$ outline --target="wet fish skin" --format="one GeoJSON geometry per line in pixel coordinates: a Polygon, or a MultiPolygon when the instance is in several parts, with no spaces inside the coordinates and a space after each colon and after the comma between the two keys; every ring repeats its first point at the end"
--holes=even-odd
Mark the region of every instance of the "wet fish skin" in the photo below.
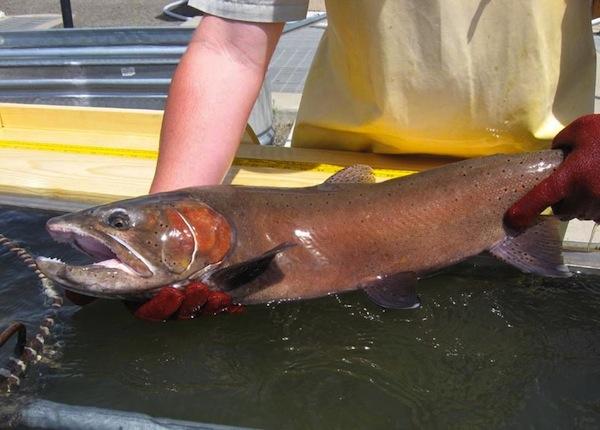
{"type": "MultiPolygon", "coordinates": [[[[76,238],[89,253],[116,255],[115,269],[98,266],[76,267],[43,259],[37,260],[41,270],[52,279],[77,292],[95,296],[115,298],[148,298],[164,285],[184,282],[191,278],[200,279],[216,290],[227,290],[237,302],[246,304],[310,298],[362,288],[374,289],[387,280],[404,280],[408,273],[418,277],[495,247],[511,248],[502,220],[506,210],[530,189],[550,174],[562,162],[562,152],[549,150],[515,155],[500,155],[462,161],[425,172],[376,184],[356,183],[328,183],[308,188],[269,188],[222,185],[187,189],[122,201],[50,220],[47,228],[56,239],[72,242],[76,238]],[[84,242],[91,236],[104,243],[107,249],[84,242]],[[125,215],[127,228],[115,222],[115,214],[125,215]]],[[[544,270],[530,264],[521,267],[546,274],[567,273],[560,270],[544,270]]],[[[509,260],[513,254],[497,252],[509,260]]]]}

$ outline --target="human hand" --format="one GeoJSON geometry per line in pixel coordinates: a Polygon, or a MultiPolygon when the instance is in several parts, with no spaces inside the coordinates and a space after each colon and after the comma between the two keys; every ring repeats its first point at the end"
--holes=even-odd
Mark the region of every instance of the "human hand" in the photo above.
{"type": "Polygon", "coordinates": [[[215,315],[222,312],[233,313],[238,313],[243,311],[243,307],[232,302],[231,296],[223,292],[213,291],[209,289],[206,285],[198,281],[193,281],[181,289],[170,286],[166,286],[160,289],[158,293],[151,299],[132,311],[135,317],[150,321],[163,321],[169,319],[175,319],[180,320],[191,319],[201,315],[215,315]]]}
{"type": "Polygon", "coordinates": [[[516,231],[521,231],[533,224],[537,216],[547,207],[552,206],[554,213],[563,220],[567,220],[575,218],[600,222],[600,114],[593,114],[578,118],[557,134],[553,141],[552,148],[565,151],[565,159],[555,172],[536,186],[510,208],[505,215],[505,222],[508,227],[516,231]]]}

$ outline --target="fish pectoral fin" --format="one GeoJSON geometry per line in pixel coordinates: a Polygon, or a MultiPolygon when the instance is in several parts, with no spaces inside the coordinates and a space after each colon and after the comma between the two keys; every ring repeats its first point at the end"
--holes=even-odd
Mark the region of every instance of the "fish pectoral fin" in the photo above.
{"type": "Polygon", "coordinates": [[[220,268],[215,271],[210,275],[209,279],[212,284],[217,285],[223,291],[230,291],[252,281],[265,272],[275,257],[279,254],[295,246],[297,244],[285,242],[254,258],[228,266],[220,268]]]}
{"type": "Polygon", "coordinates": [[[420,307],[420,300],[416,294],[417,277],[414,272],[403,272],[392,275],[381,276],[376,279],[369,282],[362,288],[372,301],[382,307],[392,309],[416,309],[420,307]]]}
{"type": "Polygon", "coordinates": [[[535,225],[519,235],[514,237],[508,236],[490,248],[489,252],[501,260],[525,272],[551,277],[568,277],[572,274],[564,264],[561,249],[561,242],[558,231],[559,221],[553,218],[541,217],[540,221],[535,225]]]}
{"type": "Polygon", "coordinates": [[[337,172],[327,179],[323,184],[350,183],[375,183],[376,181],[373,169],[367,165],[351,165],[337,172]]]}

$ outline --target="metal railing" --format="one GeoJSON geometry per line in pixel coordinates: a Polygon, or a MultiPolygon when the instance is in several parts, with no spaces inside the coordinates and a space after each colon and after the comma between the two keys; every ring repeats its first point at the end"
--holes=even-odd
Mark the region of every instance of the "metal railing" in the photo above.
{"type": "MultiPolygon", "coordinates": [[[[152,109],[163,109],[172,75],[182,55],[185,51],[193,30],[189,28],[119,28],[115,29],[62,29],[39,31],[5,32],[0,34],[0,102],[152,109]]],[[[273,139],[271,98],[269,87],[265,82],[250,116],[249,123],[262,144],[271,144],[273,139]]]]}

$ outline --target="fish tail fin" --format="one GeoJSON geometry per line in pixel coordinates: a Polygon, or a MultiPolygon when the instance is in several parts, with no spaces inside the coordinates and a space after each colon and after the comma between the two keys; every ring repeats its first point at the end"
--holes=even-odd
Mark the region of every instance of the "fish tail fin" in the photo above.
{"type": "Polygon", "coordinates": [[[527,273],[532,273],[549,277],[568,277],[572,274],[564,264],[561,249],[561,241],[558,232],[559,221],[549,217],[540,217],[540,221],[534,226],[517,236],[508,236],[490,248],[490,253],[505,262],[527,273]]]}

